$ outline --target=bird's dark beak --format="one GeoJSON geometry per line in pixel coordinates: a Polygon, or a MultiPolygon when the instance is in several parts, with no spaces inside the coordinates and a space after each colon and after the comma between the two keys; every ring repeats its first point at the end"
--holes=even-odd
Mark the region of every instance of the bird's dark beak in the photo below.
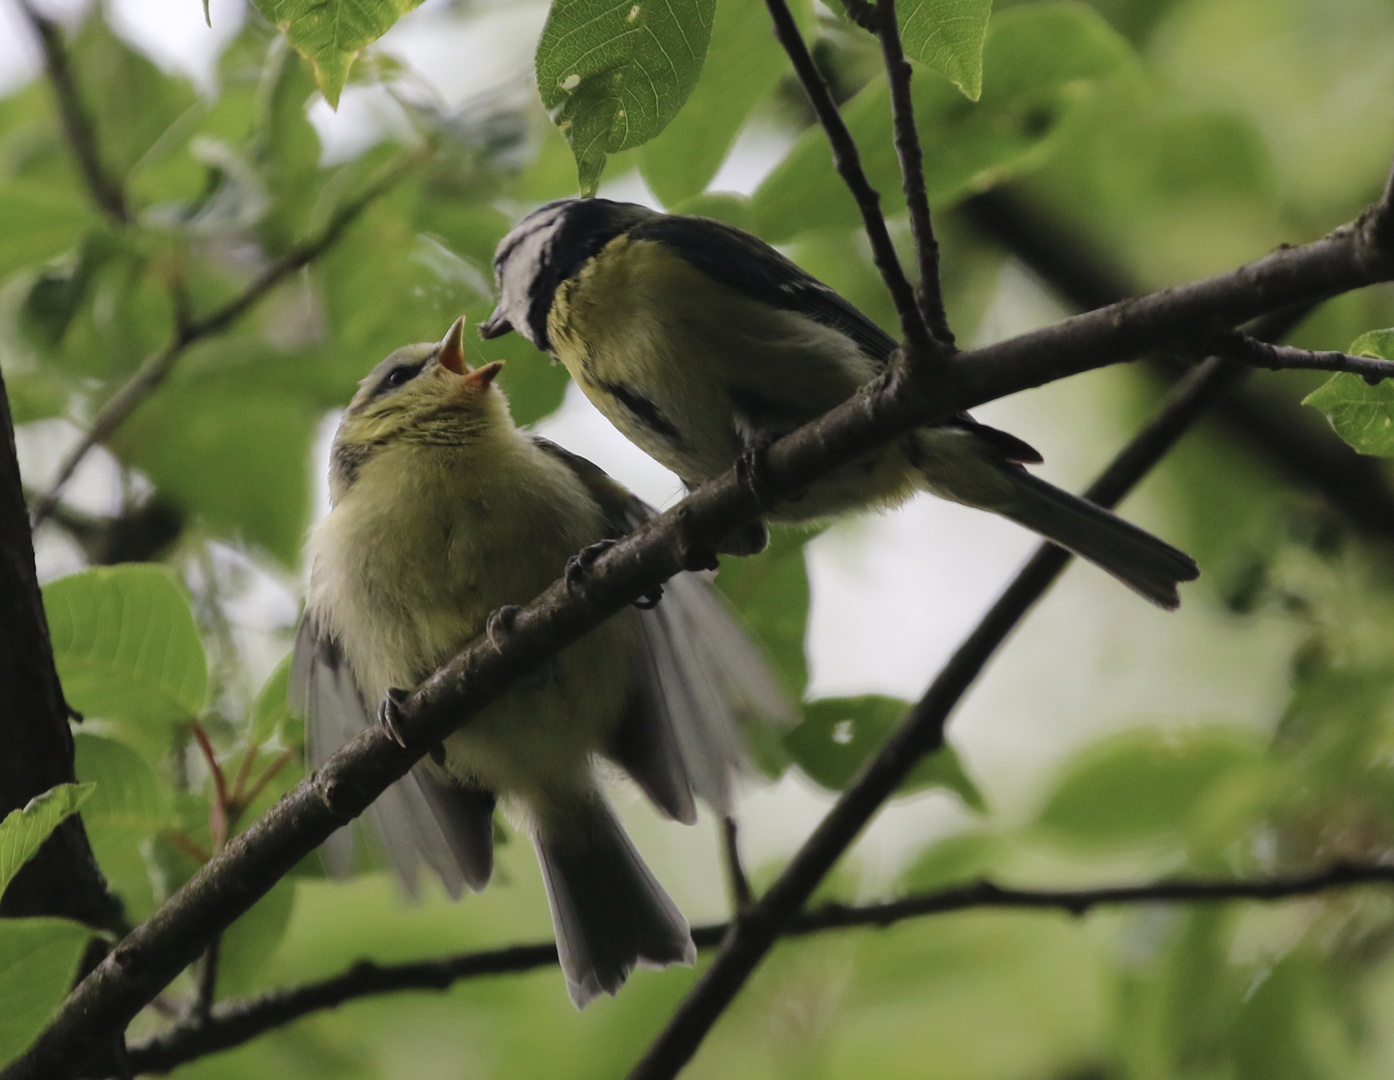
{"type": "Polygon", "coordinates": [[[480,326],[479,331],[481,337],[486,340],[501,336],[513,330],[512,326],[503,313],[501,305],[495,309],[487,321],[480,326]]]}
{"type": "Polygon", "coordinates": [[[437,359],[441,366],[457,375],[463,376],[468,374],[470,370],[466,362],[463,347],[463,336],[466,319],[462,315],[453,324],[438,348],[437,359]]]}

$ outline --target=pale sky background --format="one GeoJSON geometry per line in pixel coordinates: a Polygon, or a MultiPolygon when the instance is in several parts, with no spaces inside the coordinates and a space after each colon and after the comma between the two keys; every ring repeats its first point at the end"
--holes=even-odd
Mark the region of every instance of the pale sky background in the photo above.
{"type": "MultiPolygon", "coordinates": [[[[1204,582],[1183,588],[1184,606],[1177,615],[1160,612],[1093,567],[1074,566],[1017,634],[954,719],[949,737],[1005,821],[1019,820],[1037,805],[1054,762],[1108,730],[1151,721],[1180,724],[1225,720],[1265,728],[1282,704],[1293,631],[1277,620],[1234,619],[1215,608],[1204,582]]],[[[916,698],[1034,546],[1034,537],[1006,521],[925,496],[890,514],[842,521],[809,546],[808,562],[814,598],[808,644],[814,697],[873,692],[916,698]]],[[[431,0],[382,38],[378,47],[408,62],[428,90],[450,107],[503,82],[529,80],[532,51],[547,5],[533,0],[451,5],[431,0]]],[[[1108,371],[1076,378],[975,410],[976,417],[1024,437],[1046,456],[1040,475],[1078,490],[1128,436],[1112,416],[1108,371]]],[[[244,19],[240,0],[212,0],[210,32],[198,0],[113,0],[108,6],[118,31],[163,67],[211,87],[216,56],[244,19]]],[[[651,501],[670,504],[679,489],[675,479],[623,439],[572,386],[561,411],[541,426],[549,436],[597,462],[651,501]]],[[[958,829],[971,819],[949,795],[931,795],[901,801],[884,811],[858,846],[872,888],[927,834],[958,829]]],[[[741,813],[747,851],[755,864],[797,844],[829,802],[798,776],[749,796],[741,813]]],[[[300,603],[296,583],[259,570],[259,584],[235,613],[251,664],[269,670],[289,646],[284,631],[300,603]]],[[[330,160],[350,156],[395,120],[397,106],[381,91],[350,87],[336,115],[321,101],[310,110],[330,160]]],[[[1061,314],[1028,276],[1009,265],[974,344],[999,339],[1051,321],[1061,314]]],[[[712,187],[749,193],[783,151],[766,131],[745,133],[712,187]]],[[[11,0],[0,0],[0,88],[16,85],[37,69],[37,53],[11,0]]],[[[76,428],[51,421],[22,438],[22,461],[31,483],[39,484],[76,428]]],[[[113,466],[96,454],[73,490],[73,500],[98,507],[111,504],[113,466]]],[[[672,826],[626,814],[660,876],[689,874],[644,839],[672,826]]],[[[40,553],[41,571],[47,578],[73,568],[73,553],[49,534],[40,553]]],[[[632,174],[603,186],[602,194],[652,203],[643,183],[632,174]]],[[[1167,531],[1146,491],[1124,506],[1128,518],[1167,531]]],[[[38,4],[44,11],[73,13],[84,5],[66,0],[38,4]]],[[[333,420],[326,422],[316,465],[322,471],[333,420]]]]}

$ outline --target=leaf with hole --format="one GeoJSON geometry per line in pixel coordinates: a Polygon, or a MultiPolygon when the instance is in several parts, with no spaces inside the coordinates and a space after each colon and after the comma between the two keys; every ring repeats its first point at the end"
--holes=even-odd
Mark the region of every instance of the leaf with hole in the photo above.
{"type": "Polygon", "coordinates": [[[679,111],[697,84],[711,37],[716,0],[554,0],[535,55],[537,82],[542,101],[573,151],[581,193],[593,195],[608,154],[640,146],[661,132],[679,111]]]}
{"type": "MultiPolygon", "coordinates": [[[[796,763],[814,781],[831,790],[843,790],[906,716],[911,704],[899,699],[877,695],[854,697],[821,699],[804,705],[804,721],[784,736],[784,744],[796,763]]],[[[969,808],[982,813],[986,808],[981,793],[966,773],[953,748],[947,745],[920,761],[896,792],[903,795],[937,787],[947,788],[958,795],[969,808]]]]}

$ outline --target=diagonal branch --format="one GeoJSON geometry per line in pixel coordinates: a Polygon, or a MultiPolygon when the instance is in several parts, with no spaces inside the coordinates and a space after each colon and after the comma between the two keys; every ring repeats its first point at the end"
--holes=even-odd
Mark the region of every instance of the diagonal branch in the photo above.
{"type": "MultiPolygon", "coordinates": [[[[1375,537],[1394,537],[1394,489],[1380,460],[1359,455],[1313,415],[1287,398],[1255,385],[1239,388],[1217,403],[1210,417],[1292,483],[1316,493],[1360,530],[1375,537]]],[[[1069,230],[999,187],[967,200],[959,206],[974,228],[1014,256],[1078,311],[1111,305],[1138,292],[1128,275],[1074,230],[1069,230]]],[[[1171,384],[1190,366],[1178,357],[1158,353],[1148,358],[1149,366],[1171,384]]]]}
{"type": "MultiPolygon", "coordinates": [[[[676,1075],[692,1058],[705,1036],[847,848],[922,759],[943,746],[945,726],[954,709],[1003,642],[1059,575],[1071,557],[1067,551],[1048,543],[1042,545],[944,667],[902,723],[834,805],[770,889],[737,920],[722,950],[629,1076],[631,1080],[662,1080],[676,1075]]],[[[1209,402],[1226,388],[1243,368],[1229,360],[1210,359],[1174,392],[1158,416],[1142,430],[1087,492],[1085,496],[1104,506],[1114,506],[1171,448],[1209,402]]]]}
{"type": "Polygon", "coordinates": [[[935,342],[944,349],[954,348],[954,338],[945,310],[940,277],[939,248],[933,228],[924,175],[922,152],[916,127],[911,89],[912,67],[904,55],[897,18],[896,0],[877,0],[875,11],[878,17],[877,35],[880,41],[888,79],[895,145],[902,176],[903,193],[907,205],[916,255],[919,278],[918,300],[921,313],[935,342]]]}
{"type": "Polygon", "coordinates": [[[1194,341],[1199,328],[1239,324],[1270,310],[1319,299],[1391,277],[1394,263],[1387,251],[1372,246],[1372,232],[1361,223],[1303,247],[1281,250],[1228,274],[1160,293],[945,360],[933,380],[913,376],[875,383],[823,416],[769,446],[762,505],[731,469],[601,554],[577,589],[559,581],[517,614],[508,640],[497,649],[480,637],[424,682],[400,708],[401,746],[379,728],[361,733],[210,861],[156,913],[119,943],[110,956],[79,984],[28,1051],[0,1074],[3,1080],[62,1076],[120,1030],[219,934],[316,846],[354,817],[424,754],[520,677],[683,568],[710,565],[712,551],[737,528],[841,466],[888,444],[908,431],[967,406],[1072,373],[1194,341]]]}
{"type": "Polygon", "coordinates": [[[775,34],[789,56],[796,73],[828,137],[835,165],[858,205],[874,258],[899,315],[903,336],[913,354],[928,355],[934,345],[910,284],[900,263],[880,208],[880,197],[863,171],[859,151],[839,111],[828,85],[818,70],[785,0],[765,0],[774,22],[775,34]]]}
{"type": "Polygon", "coordinates": [[[297,243],[260,271],[238,296],[201,318],[180,321],[170,342],[143,363],[136,373],[101,407],[88,431],[65,457],[50,488],[31,505],[31,519],[35,528],[53,513],[64,488],[88,453],[96,446],[108,439],[167,377],[186,350],[200,340],[224,330],[290,275],[306,266],[333,245],[346,229],[365,209],[399,182],[429,151],[423,148],[405,153],[382,169],[361,194],[343,204],[317,234],[297,243]]]}
{"type": "Polygon", "coordinates": [[[54,93],[64,130],[92,199],[100,209],[120,225],[130,224],[131,216],[120,181],[108,172],[103,163],[95,129],[82,101],[59,26],[36,11],[28,0],[20,0],[20,8],[36,34],[44,55],[45,68],[54,93]]]}
{"type": "MultiPolygon", "coordinates": [[[[406,991],[443,990],[463,980],[523,973],[556,965],[556,945],[549,941],[465,954],[429,961],[388,964],[361,961],[334,977],[216,1006],[205,1021],[183,1021],[128,1049],[132,1070],[140,1074],[165,1073],[189,1061],[242,1044],[307,1015],[368,997],[406,991]]],[[[1282,901],[1360,885],[1394,884],[1394,865],[1339,864],[1312,873],[1253,880],[1174,880],[1145,884],[1065,890],[1008,887],[985,881],[916,894],[892,901],[854,906],[831,904],[797,915],[782,936],[801,937],[829,931],[859,928],[886,928],[906,920],[968,910],[1021,910],[1060,911],[1079,916],[1101,906],[1165,903],[1211,903],[1241,900],[1282,901]]],[[[718,947],[733,928],[731,923],[694,927],[693,940],[702,949],[718,947]]]]}

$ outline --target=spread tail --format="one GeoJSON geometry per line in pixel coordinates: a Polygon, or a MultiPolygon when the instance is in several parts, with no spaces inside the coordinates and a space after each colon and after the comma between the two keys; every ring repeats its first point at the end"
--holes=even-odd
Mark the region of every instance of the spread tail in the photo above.
{"type": "Polygon", "coordinates": [[[560,961],[573,1002],[581,1009],[602,991],[614,995],[635,965],[658,967],[695,962],[695,949],[687,922],[649,870],[609,807],[598,794],[569,804],[553,818],[565,821],[564,829],[553,829],[543,822],[534,839],[550,905],[560,961]]]}

